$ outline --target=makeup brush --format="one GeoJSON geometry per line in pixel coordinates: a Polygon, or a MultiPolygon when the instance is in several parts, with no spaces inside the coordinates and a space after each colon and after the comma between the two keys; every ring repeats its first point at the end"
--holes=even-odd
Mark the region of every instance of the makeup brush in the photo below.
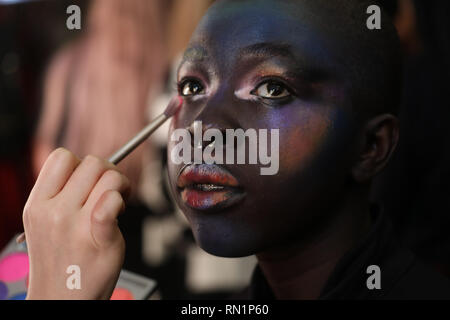
{"type": "Polygon", "coordinates": [[[182,97],[176,97],[171,100],[163,114],[159,116],[152,121],[141,131],[133,138],[128,142],[109,158],[109,162],[110,162],[116,165],[147,139],[150,135],[154,132],[163,124],[177,112],[183,103],[182,97]]]}
{"type": "MultiPolygon", "coordinates": [[[[121,161],[140,145],[153,133],[160,127],[170,118],[177,113],[183,103],[183,99],[178,96],[171,99],[163,114],[162,114],[153,120],[142,130],[133,138],[129,141],[112,155],[108,160],[110,162],[116,165],[121,161]]],[[[16,243],[21,243],[25,241],[25,233],[21,233],[16,239],[16,243]]]]}

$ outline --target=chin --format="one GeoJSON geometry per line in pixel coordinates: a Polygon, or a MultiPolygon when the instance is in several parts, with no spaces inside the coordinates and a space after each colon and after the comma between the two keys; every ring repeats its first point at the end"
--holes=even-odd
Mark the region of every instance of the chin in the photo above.
{"type": "Polygon", "coordinates": [[[229,224],[223,223],[214,224],[212,225],[208,223],[191,223],[192,230],[197,244],[205,251],[210,254],[218,257],[235,258],[239,258],[253,255],[258,252],[258,243],[254,237],[254,233],[248,230],[242,230],[242,227],[235,227],[229,224]]]}
{"type": "Polygon", "coordinates": [[[201,249],[210,254],[218,257],[231,258],[240,258],[250,256],[256,252],[250,248],[246,248],[238,244],[226,241],[220,241],[216,242],[200,240],[195,240],[201,249]]]}

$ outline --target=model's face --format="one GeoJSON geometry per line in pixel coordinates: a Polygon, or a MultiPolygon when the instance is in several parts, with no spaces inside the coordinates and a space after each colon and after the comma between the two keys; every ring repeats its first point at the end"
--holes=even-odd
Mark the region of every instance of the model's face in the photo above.
{"type": "Polygon", "coordinates": [[[306,237],[308,233],[323,224],[328,207],[336,206],[350,170],[352,158],[351,152],[355,134],[354,121],[350,115],[351,104],[345,73],[339,66],[338,49],[330,46],[317,24],[302,18],[285,3],[282,8],[274,1],[260,1],[260,6],[248,6],[236,2],[211,11],[201,24],[192,39],[178,73],[179,90],[185,101],[182,109],[174,118],[171,125],[171,134],[175,129],[191,127],[195,121],[202,121],[203,128],[234,129],[279,129],[279,169],[276,175],[261,175],[261,165],[239,164],[212,166],[195,166],[175,165],[170,158],[171,152],[177,142],[169,142],[169,179],[176,201],[190,222],[195,238],[201,247],[212,254],[224,256],[243,256],[261,252],[296,238],[306,237]]]}

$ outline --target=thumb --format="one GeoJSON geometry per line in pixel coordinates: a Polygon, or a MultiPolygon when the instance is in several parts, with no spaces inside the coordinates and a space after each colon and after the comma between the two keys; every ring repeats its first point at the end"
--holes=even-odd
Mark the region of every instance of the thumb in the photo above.
{"type": "Polygon", "coordinates": [[[108,247],[117,243],[122,240],[122,237],[118,225],[117,217],[125,208],[125,204],[121,194],[117,191],[113,190],[109,190],[104,192],[96,204],[91,214],[91,234],[97,246],[101,248],[108,247]]]}

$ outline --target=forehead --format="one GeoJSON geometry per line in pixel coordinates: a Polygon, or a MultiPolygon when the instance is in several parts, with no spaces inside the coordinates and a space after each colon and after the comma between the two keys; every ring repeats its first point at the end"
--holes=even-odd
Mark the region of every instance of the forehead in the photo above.
{"type": "Polygon", "coordinates": [[[326,29],[317,14],[313,14],[307,7],[287,1],[280,0],[276,1],[261,0],[245,1],[228,1],[221,2],[211,8],[199,25],[191,40],[189,47],[185,54],[185,59],[192,60],[206,60],[210,59],[229,62],[230,58],[238,58],[246,51],[242,49],[258,46],[262,44],[270,44],[278,48],[289,48],[293,55],[304,60],[322,64],[327,64],[335,60],[335,56],[340,50],[334,37],[326,29]]]}

